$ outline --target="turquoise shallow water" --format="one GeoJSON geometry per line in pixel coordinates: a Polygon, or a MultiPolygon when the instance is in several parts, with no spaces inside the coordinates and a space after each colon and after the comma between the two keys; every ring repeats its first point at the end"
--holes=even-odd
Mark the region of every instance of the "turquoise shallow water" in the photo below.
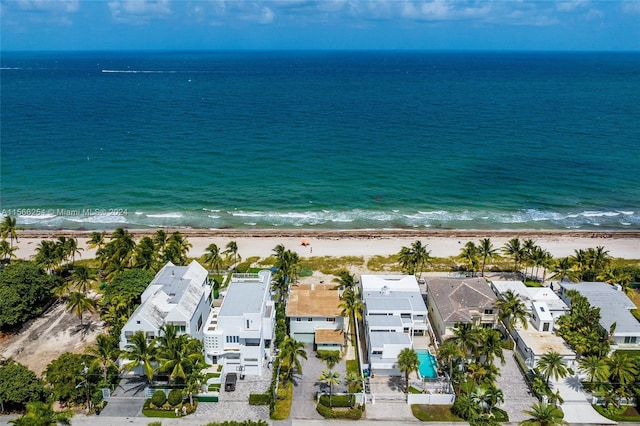
{"type": "Polygon", "coordinates": [[[299,52],[241,52],[95,53],[3,53],[1,59],[1,209],[7,214],[18,214],[18,222],[25,228],[88,228],[179,226],[198,228],[293,228],[632,229],[640,228],[640,156],[636,153],[640,140],[640,54],[564,53],[299,52]]]}

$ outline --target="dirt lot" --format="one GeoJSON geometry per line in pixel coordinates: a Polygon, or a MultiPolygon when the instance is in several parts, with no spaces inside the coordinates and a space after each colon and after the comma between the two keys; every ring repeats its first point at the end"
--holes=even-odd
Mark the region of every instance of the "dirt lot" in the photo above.
{"type": "Polygon", "coordinates": [[[66,352],[81,353],[88,346],[94,343],[98,334],[104,331],[104,325],[97,314],[84,314],[82,327],[79,320],[74,314],[66,312],[64,303],[57,302],[41,316],[26,323],[19,332],[4,339],[0,343],[0,356],[7,358],[11,357],[18,362],[23,364],[39,375],[44,371],[49,362],[66,352]]]}

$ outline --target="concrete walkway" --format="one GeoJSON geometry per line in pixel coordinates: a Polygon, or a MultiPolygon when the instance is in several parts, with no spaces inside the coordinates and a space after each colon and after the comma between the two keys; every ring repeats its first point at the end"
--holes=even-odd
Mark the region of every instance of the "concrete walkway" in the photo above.
{"type": "Polygon", "coordinates": [[[553,391],[559,391],[561,398],[565,401],[560,406],[565,415],[564,420],[572,425],[577,424],[590,424],[605,425],[618,424],[615,421],[605,418],[596,411],[588,400],[577,375],[566,377],[557,381],[551,379],[550,386],[553,391]]]}
{"type": "Polygon", "coordinates": [[[513,351],[508,350],[504,350],[505,365],[501,365],[500,360],[495,360],[494,363],[500,370],[501,374],[497,377],[496,382],[498,388],[502,390],[504,396],[505,402],[498,407],[508,412],[510,422],[518,422],[528,419],[527,415],[522,412],[525,410],[529,410],[534,403],[538,402],[537,398],[531,394],[527,384],[516,361],[513,351]]]}

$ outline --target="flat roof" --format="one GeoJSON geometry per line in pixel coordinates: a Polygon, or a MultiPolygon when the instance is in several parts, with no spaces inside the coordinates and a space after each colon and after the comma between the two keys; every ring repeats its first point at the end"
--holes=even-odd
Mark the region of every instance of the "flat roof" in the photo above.
{"type": "Polygon", "coordinates": [[[266,271],[261,271],[261,273],[253,276],[243,276],[237,277],[234,275],[228,287],[220,309],[219,316],[241,316],[246,313],[260,313],[264,302],[265,294],[268,294],[267,290],[270,284],[270,273],[262,273],[266,271]]]}
{"type": "Polygon", "coordinates": [[[369,315],[366,319],[367,325],[370,327],[380,327],[384,326],[391,327],[399,327],[403,326],[402,320],[399,316],[395,315],[369,315]]]}
{"type": "Polygon", "coordinates": [[[491,281],[493,286],[498,292],[501,295],[510,290],[524,302],[526,303],[535,301],[540,302],[545,302],[551,311],[568,311],[569,309],[565,302],[561,300],[554,291],[547,287],[526,287],[522,281],[514,281],[504,280],[491,281]]]}
{"type": "Polygon", "coordinates": [[[614,335],[629,334],[640,336],[640,322],[630,313],[630,309],[636,309],[635,304],[623,292],[618,290],[613,286],[609,284],[601,282],[587,282],[571,283],[561,282],[559,285],[567,290],[571,289],[576,290],[588,300],[591,306],[599,308],[601,317],[600,323],[603,328],[608,331],[613,323],[617,323],[614,335]]]}
{"type": "Polygon", "coordinates": [[[554,351],[565,357],[575,357],[575,353],[568,345],[564,339],[552,332],[539,332],[529,321],[528,328],[525,330],[519,323],[515,328],[515,330],[518,334],[526,346],[530,348],[534,355],[541,356],[547,353],[554,351]]]}
{"type": "Polygon", "coordinates": [[[427,310],[422,294],[418,291],[366,291],[363,295],[363,299],[368,311],[403,311],[417,313],[422,313],[426,314],[427,310]]]}
{"type": "Polygon", "coordinates": [[[334,343],[343,345],[345,337],[343,332],[341,330],[323,329],[317,329],[315,332],[315,343],[328,344],[332,344],[334,343]]]}
{"type": "Polygon", "coordinates": [[[291,286],[291,288],[286,309],[286,315],[290,317],[306,316],[307,317],[335,317],[340,316],[341,310],[339,307],[340,303],[339,291],[334,289],[336,285],[314,284],[316,285],[304,284],[291,286]]]}
{"type": "Polygon", "coordinates": [[[397,274],[379,275],[365,275],[361,275],[361,282],[363,291],[380,291],[383,287],[387,287],[389,290],[396,291],[420,291],[417,280],[414,275],[401,275],[397,274]]]}
{"type": "Polygon", "coordinates": [[[401,344],[412,345],[409,337],[407,334],[398,332],[376,331],[370,331],[369,333],[371,345],[372,348],[378,348],[382,347],[386,344],[401,344]]]}

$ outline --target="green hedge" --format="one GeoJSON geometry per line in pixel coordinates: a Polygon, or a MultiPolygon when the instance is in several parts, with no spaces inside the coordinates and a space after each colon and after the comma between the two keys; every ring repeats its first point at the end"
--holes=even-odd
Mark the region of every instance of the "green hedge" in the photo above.
{"type": "Polygon", "coordinates": [[[151,401],[154,405],[159,407],[163,405],[166,401],[167,400],[165,392],[161,390],[157,390],[159,391],[154,392],[152,396],[151,401]]]}
{"type": "Polygon", "coordinates": [[[355,395],[333,395],[330,400],[329,395],[321,395],[320,398],[319,403],[327,407],[353,407],[355,404],[355,395]]]}
{"type": "Polygon", "coordinates": [[[364,407],[351,408],[347,410],[341,409],[335,410],[325,406],[321,404],[317,404],[316,407],[317,412],[325,418],[330,419],[345,419],[358,420],[361,418],[364,411],[364,407]]]}
{"type": "Polygon", "coordinates": [[[509,421],[509,417],[507,412],[499,408],[494,407],[492,411],[493,416],[494,414],[494,419],[499,422],[507,422],[509,421]]]}
{"type": "Polygon", "coordinates": [[[249,404],[258,406],[263,405],[270,405],[271,399],[271,394],[267,392],[268,393],[256,394],[250,394],[249,397],[249,404]]]}
{"type": "Polygon", "coordinates": [[[168,403],[172,406],[176,406],[182,403],[182,392],[178,389],[172,389],[169,393],[167,400],[168,403]]]}

